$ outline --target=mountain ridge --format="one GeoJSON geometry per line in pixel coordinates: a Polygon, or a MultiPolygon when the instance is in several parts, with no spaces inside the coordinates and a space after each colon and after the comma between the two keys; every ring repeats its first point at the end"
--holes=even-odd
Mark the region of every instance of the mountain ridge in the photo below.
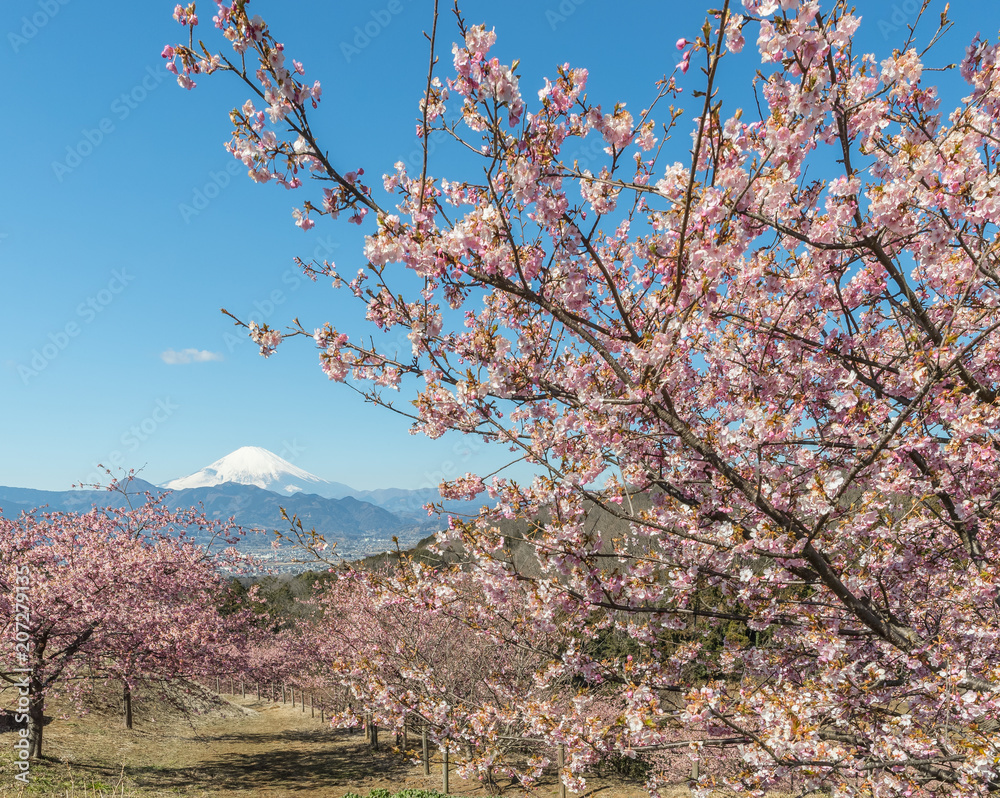
{"type": "MultiPolygon", "coordinates": [[[[427,513],[423,506],[429,503],[443,504],[445,511],[457,514],[476,514],[480,505],[476,502],[443,502],[436,488],[413,489],[383,488],[361,491],[340,483],[325,480],[260,447],[243,446],[194,473],[157,485],[133,476],[126,486],[132,500],[146,492],[163,497],[164,504],[172,510],[200,506],[210,518],[235,518],[236,523],[250,530],[289,531],[289,522],[281,515],[295,516],[305,529],[313,529],[338,545],[338,553],[346,559],[392,549],[397,545],[409,546],[446,525],[448,520],[427,513]]],[[[122,507],[129,500],[123,493],[98,489],[56,491],[0,486],[0,513],[8,518],[38,508],[68,512],[88,512],[94,507],[122,507]]],[[[241,549],[271,558],[269,542],[249,534],[241,549]]]]}
{"type": "MultiPolygon", "coordinates": [[[[25,488],[0,486],[0,515],[13,520],[21,513],[35,510],[85,513],[96,507],[122,507],[131,499],[132,504],[146,492],[162,496],[165,507],[176,510],[200,507],[209,518],[226,519],[231,517],[249,532],[290,531],[289,522],[282,517],[282,509],[290,519],[294,515],[306,529],[314,529],[331,543],[337,543],[337,553],[346,558],[392,549],[395,537],[403,545],[410,545],[447,522],[437,518],[415,519],[355,498],[329,499],[318,495],[299,492],[284,496],[255,486],[229,482],[218,485],[167,491],[142,480],[134,480],[128,484],[128,496],[113,491],[94,490],[47,491],[25,488]]],[[[269,559],[275,559],[270,547],[271,536],[248,534],[236,548],[269,559]]],[[[207,544],[209,540],[201,540],[195,535],[196,542],[207,544]]]]}
{"type": "MultiPolygon", "coordinates": [[[[442,504],[442,500],[436,487],[413,489],[387,487],[368,490],[358,490],[343,483],[326,480],[302,469],[264,448],[255,446],[243,446],[201,469],[186,476],[167,481],[161,487],[172,490],[218,486],[230,482],[246,485],[252,485],[284,495],[313,493],[328,499],[342,499],[350,497],[382,507],[396,514],[402,514],[417,522],[428,518],[424,505],[431,503],[442,504]]],[[[473,514],[479,511],[479,503],[466,501],[447,501],[443,503],[445,511],[460,514],[473,514]]]]}

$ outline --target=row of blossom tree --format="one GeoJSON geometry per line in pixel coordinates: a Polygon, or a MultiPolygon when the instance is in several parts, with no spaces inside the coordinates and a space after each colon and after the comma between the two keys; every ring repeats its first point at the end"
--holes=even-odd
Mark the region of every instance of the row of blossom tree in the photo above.
{"type": "MultiPolygon", "coordinates": [[[[295,608],[271,607],[255,587],[234,591],[233,575],[251,564],[231,550],[213,556],[190,536],[235,542],[241,530],[195,511],[168,511],[158,496],[126,497],[129,506],[97,508],[87,513],[28,513],[13,521],[0,517],[0,548],[6,567],[0,585],[0,615],[4,620],[0,672],[16,698],[10,703],[26,721],[31,758],[42,756],[46,703],[58,697],[84,708],[95,683],[124,685],[125,726],[131,728],[132,687],[154,683],[184,690],[225,677],[255,683],[269,695],[276,685],[292,684],[318,697],[335,725],[352,726],[362,721],[399,730],[405,724],[425,730],[434,746],[452,752],[465,774],[495,786],[502,775],[529,787],[552,762],[552,743],[569,747],[566,784],[583,790],[582,773],[600,762],[637,754],[615,730],[632,694],[597,677],[578,684],[543,673],[560,654],[565,640],[554,628],[543,634],[523,622],[528,596],[523,590],[489,597],[461,563],[431,568],[450,590],[406,595],[418,567],[403,556],[390,568],[339,568],[313,585],[312,595],[295,608]],[[532,702],[547,720],[526,727],[523,706],[532,702]]],[[[686,750],[658,759],[657,783],[675,782],[685,775],[686,750]]],[[[672,736],[676,744],[689,737],[675,722],[672,736]]],[[[632,646],[637,666],[650,652],[632,646]]]]}
{"type": "MultiPolygon", "coordinates": [[[[127,726],[131,724],[131,691],[137,684],[188,680],[234,669],[246,640],[248,610],[224,616],[219,610],[226,577],[244,568],[246,560],[232,550],[212,555],[192,538],[234,543],[241,532],[233,523],[211,520],[197,511],[170,511],[156,498],[148,496],[134,506],[95,508],[90,513],[32,512],[15,519],[0,518],[0,674],[6,705],[14,707],[28,729],[28,753],[32,758],[42,756],[45,702],[59,696],[81,705],[94,681],[122,684],[127,726]]],[[[127,484],[113,483],[111,488],[125,492],[127,484]]]]}
{"type": "MultiPolygon", "coordinates": [[[[392,572],[344,570],[335,580],[317,585],[316,596],[307,603],[312,613],[290,633],[299,641],[300,658],[281,660],[282,677],[323,696],[336,725],[354,725],[363,721],[399,731],[406,724],[427,734],[432,745],[450,753],[465,777],[481,779],[489,788],[499,787],[501,776],[529,788],[554,764],[560,747],[567,753],[560,777],[571,790],[584,792],[587,772],[639,757],[641,764],[631,772],[648,772],[650,789],[688,780],[701,736],[681,721],[682,701],[675,699],[657,734],[658,745],[639,745],[621,726],[634,702],[654,700],[651,693],[607,674],[622,666],[628,671],[652,664],[653,650],[616,633],[612,619],[605,623],[602,639],[568,652],[565,636],[555,627],[542,631],[524,620],[531,615],[529,591],[513,590],[502,596],[486,594],[467,567],[434,568],[432,578],[448,584],[448,594],[413,594],[411,562],[392,572]],[[563,658],[589,656],[602,665],[584,677],[570,678],[552,673],[563,658]]],[[[709,780],[717,782],[734,774],[733,761],[715,750],[709,780]]],[[[710,746],[732,744],[733,735],[724,731],[705,741],[710,746]]],[[[691,687],[705,681],[689,673],[685,679],[691,687]]]]}

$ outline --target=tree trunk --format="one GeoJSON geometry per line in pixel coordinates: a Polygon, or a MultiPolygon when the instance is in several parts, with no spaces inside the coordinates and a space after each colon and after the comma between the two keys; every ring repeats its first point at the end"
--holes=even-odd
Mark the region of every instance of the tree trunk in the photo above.
{"type": "Polygon", "coordinates": [[[29,759],[36,759],[42,757],[43,731],[43,719],[44,699],[43,686],[38,679],[32,676],[29,685],[28,728],[28,751],[29,759]]]}
{"type": "Polygon", "coordinates": [[[123,698],[124,712],[125,728],[131,730],[133,726],[132,697],[131,690],[129,684],[125,681],[123,688],[123,698]]]}

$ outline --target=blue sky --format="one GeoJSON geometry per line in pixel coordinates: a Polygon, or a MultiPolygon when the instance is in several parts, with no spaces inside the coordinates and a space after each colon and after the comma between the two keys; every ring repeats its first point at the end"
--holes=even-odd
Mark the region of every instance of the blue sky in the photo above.
{"type": "MultiPolygon", "coordinates": [[[[103,2],[98,9],[83,0],[5,0],[0,16],[0,62],[11,92],[3,134],[6,152],[0,200],[0,484],[59,490],[97,475],[95,463],[142,469],[142,477],[157,483],[192,472],[242,445],[262,445],[321,477],[363,488],[436,486],[442,475],[493,470],[510,459],[510,453],[457,437],[431,441],[409,434],[406,420],[364,403],[351,391],[324,378],[311,342],[292,340],[266,361],[218,309],[281,327],[297,316],[308,330],[328,320],[355,329],[359,308],[326,285],[307,282],[296,269],[292,257],[333,259],[345,274],[362,266],[362,228],[323,219],[307,234],[294,227],[290,209],[316,194],[253,184],[223,148],[230,131],[228,111],[249,96],[229,75],[202,79],[192,93],[178,87],[159,56],[163,46],[183,39],[169,2],[103,2]]],[[[354,2],[254,0],[252,7],[325,91],[313,126],[344,171],[361,166],[372,177],[419,153],[413,127],[426,66],[431,0],[354,2]]],[[[496,27],[501,60],[521,59],[522,90],[528,100],[563,61],[590,69],[589,96],[608,107],[623,99],[636,112],[653,96],[653,83],[677,61],[676,38],[697,36],[707,3],[518,0],[502,3],[464,2],[466,20],[496,27]]],[[[862,0],[860,46],[884,56],[899,42],[918,2],[878,3],[862,0]]],[[[957,24],[938,51],[937,61],[957,61],[974,32],[996,36],[1000,7],[961,0],[950,5],[957,24]]],[[[730,110],[751,99],[745,70],[753,67],[753,41],[723,76],[723,96],[730,110]]],[[[438,27],[445,62],[456,31],[449,12],[438,27]]],[[[210,21],[215,3],[199,3],[204,37],[218,47],[210,21]]],[[[674,159],[688,143],[679,135],[674,159]]],[[[694,68],[686,84],[698,86],[694,68]]],[[[934,1],[931,19],[944,7],[934,1]]]]}

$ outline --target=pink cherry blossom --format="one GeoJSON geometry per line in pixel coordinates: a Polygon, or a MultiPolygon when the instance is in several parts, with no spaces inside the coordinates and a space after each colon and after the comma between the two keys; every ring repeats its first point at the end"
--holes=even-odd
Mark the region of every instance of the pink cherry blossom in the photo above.
{"type": "MultiPolygon", "coordinates": [[[[363,698],[379,724],[398,724],[411,712],[429,722],[436,745],[471,747],[464,768],[487,779],[500,768],[530,784],[549,760],[547,752],[515,763],[506,740],[567,747],[563,782],[582,791],[585,769],[622,753],[644,759],[652,794],[698,761],[719,763],[692,787],[760,795],[777,789],[848,796],[984,796],[1000,777],[1000,633],[997,629],[1000,455],[1000,278],[994,265],[1000,216],[996,131],[1000,126],[1000,46],[978,37],[958,60],[967,93],[946,110],[925,64],[948,63],[916,41],[903,52],[864,53],[866,22],[839,3],[744,0],[745,15],[718,8],[706,21],[705,41],[679,40],[683,75],[696,48],[705,61],[688,102],[672,76],[658,83],[645,106],[599,105],[586,94],[587,70],[560,63],[523,94],[516,64],[500,62],[495,32],[457,15],[450,60],[435,51],[417,126],[418,168],[387,160],[378,195],[367,186],[344,141],[328,150],[309,114],[317,95],[296,80],[266,24],[235,3],[220,18],[224,39],[251,67],[174,46],[182,77],[214,70],[249,84],[268,107],[236,110],[230,151],[258,182],[299,183],[316,196],[292,214],[301,228],[321,214],[365,227],[363,269],[343,276],[332,263],[304,267],[356,301],[357,317],[311,334],[293,323],[287,334],[312,338],[323,373],[410,419],[414,433],[507,447],[536,470],[534,479],[465,475],[444,482],[442,496],[490,500],[475,518],[451,517],[436,539],[436,562],[400,556],[382,572],[346,575],[318,597],[323,621],[299,631],[322,656],[312,678],[333,695],[363,698]],[[757,44],[757,64],[746,74],[728,53],[743,50],[746,36],[757,44]],[[759,111],[724,87],[748,84],[758,70],[759,111]],[[461,669],[444,672],[441,651],[463,657],[461,669]]],[[[251,335],[268,355],[285,337],[268,326],[250,324],[251,335]]],[[[341,705],[339,722],[355,723],[358,713],[341,705]]]]}
{"type": "Polygon", "coordinates": [[[229,523],[212,521],[196,511],[169,511],[157,497],[127,496],[129,481],[112,483],[109,489],[126,495],[126,508],[94,509],[87,513],[31,512],[11,521],[0,516],[0,628],[0,668],[13,679],[16,668],[26,686],[30,756],[43,754],[43,715],[46,702],[61,694],[79,704],[86,678],[125,684],[126,695],[137,683],[188,679],[231,668],[244,641],[245,617],[238,613],[222,619],[216,604],[223,583],[222,569],[241,570],[245,561],[230,550],[221,554],[210,554],[202,544],[235,542],[243,532],[229,523]]]}

